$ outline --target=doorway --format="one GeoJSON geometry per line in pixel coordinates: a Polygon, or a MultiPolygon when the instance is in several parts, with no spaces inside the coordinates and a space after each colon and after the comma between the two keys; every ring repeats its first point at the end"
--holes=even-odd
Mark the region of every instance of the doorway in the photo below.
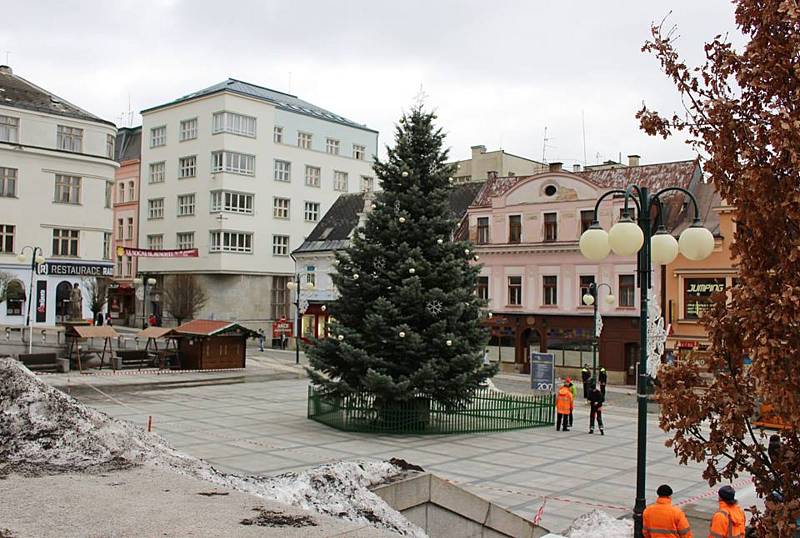
{"type": "Polygon", "coordinates": [[[636,381],[637,367],[639,359],[639,344],[634,342],[635,343],[626,343],[624,347],[625,364],[626,374],[626,385],[636,385],[636,381]]]}
{"type": "Polygon", "coordinates": [[[63,322],[67,321],[69,310],[72,286],[70,282],[62,281],[57,285],[56,292],[56,313],[57,321],[63,322]]]}

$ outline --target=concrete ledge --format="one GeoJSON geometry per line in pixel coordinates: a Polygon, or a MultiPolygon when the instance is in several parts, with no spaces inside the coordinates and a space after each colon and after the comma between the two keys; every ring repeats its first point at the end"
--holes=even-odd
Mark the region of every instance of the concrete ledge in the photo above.
{"type": "Polygon", "coordinates": [[[70,363],[69,359],[62,358],[58,358],[56,359],[58,366],[58,368],[59,372],[64,373],[68,373],[70,369],[70,363]]]}

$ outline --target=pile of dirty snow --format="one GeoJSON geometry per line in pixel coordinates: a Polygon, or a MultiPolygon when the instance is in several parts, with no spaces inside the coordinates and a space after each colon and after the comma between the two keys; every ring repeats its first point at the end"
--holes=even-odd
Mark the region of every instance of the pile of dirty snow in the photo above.
{"type": "Polygon", "coordinates": [[[90,408],[40,380],[15,359],[0,358],[0,463],[0,474],[14,471],[23,473],[80,472],[117,469],[138,465],[152,465],[228,487],[260,497],[349,520],[369,524],[407,536],[423,538],[426,534],[368,489],[404,473],[403,468],[391,462],[354,461],[334,463],[311,468],[298,474],[292,473],[272,477],[235,475],[218,471],[206,462],[177,451],[159,436],[90,408]]]}
{"type": "Polygon", "coordinates": [[[594,510],[577,518],[563,534],[565,538],[629,538],[633,536],[633,521],[616,519],[604,512],[599,510],[594,510]]]}

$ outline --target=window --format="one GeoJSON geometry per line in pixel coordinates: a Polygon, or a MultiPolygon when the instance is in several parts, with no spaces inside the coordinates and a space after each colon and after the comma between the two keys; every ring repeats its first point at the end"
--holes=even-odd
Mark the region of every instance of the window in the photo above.
{"type": "Polygon", "coordinates": [[[53,235],[52,250],[53,256],[68,256],[77,257],[78,255],[79,230],[65,229],[53,229],[53,235]]]}
{"type": "Polygon", "coordinates": [[[103,233],[103,259],[107,260],[111,260],[111,255],[112,233],[103,233]]]}
{"type": "Polygon", "coordinates": [[[57,148],[73,152],[82,152],[83,129],[70,127],[61,125],[57,125],[57,148]]]}
{"type": "Polygon", "coordinates": [[[550,197],[554,196],[557,192],[558,190],[556,186],[554,185],[547,185],[544,190],[544,194],[549,197],[550,197]]]}
{"type": "Polygon", "coordinates": [[[477,284],[476,293],[479,299],[487,301],[489,300],[489,276],[479,276],[477,279],[477,284]]]}
{"type": "Polygon", "coordinates": [[[126,270],[125,275],[128,276],[133,276],[133,257],[129,256],[127,257],[126,258],[126,270]]]}
{"type": "Polygon", "coordinates": [[[316,279],[315,266],[311,265],[306,267],[306,284],[309,284],[315,287],[316,283],[316,279]]]}
{"type": "Polygon", "coordinates": [[[153,184],[156,183],[160,183],[164,182],[165,178],[165,162],[157,162],[149,164],[149,183],[153,184]]]}
{"type": "Polygon", "coordinates": [[[372,192],[374,189],[374,178],[367,176],[361,176],[361,192],[372,192]]]}
{"type": "Polygon", "coordinates": [[[327,138],[326,143],[326,151],[328,154],[339,155],[340,147],[340,141],[336,139],[327,138]]]}
{"type": "Polygon", "coordinates": [[[178,195],[177,202],[178,200],[178,216],[189,216],[195,214],[195,200],[196,198],[194,192],[189,194],[178,195]]]}
{"type": "Polygon", "coordinates": [[[23,308],[26,298],[23,284],[18,280],[11,280],[6,287],[6,312],[8,316],[23,316],[23,308]]]}
{"type": "Polygon", "coordinates": [[[485,244],[489,243],[489,217],[479,217],[477,220],[477,244],[485,244]]]}
{"type": "MultiPolygon", "coordinates": [[[[579,289],[578,306],[586,306],[583,300],[583,295],[591,294],[590,290],[592,285],[595,281],[595,277],[592,275],[579,275],[579,289]]],[[[599,298],[595,298],[596,300],[599,298]]]]}
{"type": "Polygon", "coordinates": [[[14,245],[15,225],[4,225],[0,224],[0,253],[10,254],[14,252],[14,245]]]}
{"type": "Polygon", "coordinates": [[[115,158],[115,136],[107,133],[106,140],[106,154],[108,158],[115,158]]]}
{"type": "Polygon", "coordinates": [[[310,202],[306,201],[304,205],[304,220],[308,222],[314,222],[318,221],[319,217],[320,209],[320,204],[315,202],[310,202]]]}
{"type": "Polygon", "coordinates": [[[5,142],[18,143],[19,118],[2,115],[0,115],[0,142],[5,142]]]}
{"type": "Polygon", "coordinates": [[[283,127],[278,126],[274,126],[273,131],[273,142],[276,143],[283,143],[283,127]]]}
{"type": "Polygon", "coordinates": [[[544,213],[544,242],[553,242],[557,240],[557,213],[544,213]]]}
{"type": "Polygon", "coordinates": [[[179,159],[179,179],[188,178],[196,176],[196,156],[187,156],[179,159]]]}
{"type": "Polygon", "coordinates": [[[508,284],[508,305],[522,305],[522,276],[507,276],[508,284]]]}
{"type": "Polygon", "coordinates": [[[304,149],[311,149],[312,141],[312,136],[310,133],[298,132],[297,141],[297,146],[304,149]]]}
{"type": "Polygon", "coordinates": [[[274,181],[290,182],[291,163],[287,161],[275,160],[274,163],[274,181]]]}
{"type": "Polygon", "coordinates": [[[127,239],[133,239],[134,237],[134,218],[130,216],[127,220],[127,239]]]}
{"type": "Polygon", "coordinates": [[[176,238],[176,249],[190,249],[194,248],[194,232],[178,232],[176,238]]]}
{"type": "Polygon", "coordinates": [[[290,238],[286,235],[273,235],[273,255],[280,256],[288,256],[289,252],[289,242],[290,238]]]}
{"type": "Polygon", "coordinates": [[[193,119],[182,120],[180,123],[180,129],[179,140],[182,141],[192,140],[197,138],[198,124],[197,118],[191,118],[193,119]]]}
{"type": "Polygon", "coordinates": [[[212,153],[212,173],[223,171],[233,173],[254,176],[255,156],[247,154],[225,151],[217,151],[212,153]]]}
{"type": "Polygon", "coordinates": [[[166,126],[161,126],[159,127],[151,128],[150,135],[150,147],[153,148],[166,145],[166,126]]]}
{"type": "Polygon", "coordinates": [[[124,238],[124,221],[121,217],[117,222],[117,239],[119,240],[123,240],[124,238]]]}
{"type": "Polygon", "coordinates": [[[134,201],[135,199],[135,186],[134,181],[129,181],[128,198],[129,201],[134,201]]]}
{"type": "Polygon", "coordinates": [[[123,258],[123,257],[118,255],[116,258],[116,263],[115,272],[117,276],[122,276],[123,258]]]}
{"type": "Polygon", "coordinates": [[[148,200],[148,219],[159,219],[163,218],[164,214],[164,199],[162,198],[148,200]]]}
{"type": "Polygon", "coordinates": [[[320,187],[321,183],[321,170],[319,167],[309,166],[305,166],[305,185],[315,187],[320,187]]]}
{"type": "Polygon", "coordinates": [[[338,171],[334,171],[334,183],[333,187],[335,191],[348,192],[348,175],[346,172],[338,171]]]}
{"type": "Polygon", "coordinates": [[[222,211],[246,214],[253,214],[253,194],[224,191],[211,191],[211,212],[217,212],[222,211]]]}
{"type": "Polygon", "coordinates": [[[80,202],[81,178],[76,176],[68,176],[59,174],[55,176],[55,196],[54,201],[58,203],[79,204],[80,202]]]}
{"type": "Polygon", "coordinates": [[[218,231],[211,231],[211,238],[210,252],[250,253],[252,253],[252,233],[242,232],[218,231]]]}
{"type": "Polygon", "coordinates": [[[594,210],[581,210],[580,213],[581,230],[580,231],[581,234],[588,230],[591,225],[593,221],[594,215],[594,210]]]}
{"type": "Polygon", "coordinates": [[[0,197],[16,197],[16,190],[18,173],[18,169],[14,168],[0,167],[0,197]]]}
{"type": "Polygon", "coordinates": [[[111,208],[112,204],[113,186],[113,182],[106,182],[105,189],[105,208],[111,208]]]}
{"type": "Polygon", "coordinates": [[[118,186],[118,202],[121,203],[125,202],[125,184],[124,182],[120,182],[118,186]]]}
{"type": "Polygon", "coordinates": [[[634,275],[619,275],[619,307],[634,307],[635,303],[635,279],[634,275]]]}
{"type": "Polygon", "coordinates": [[[683,278],[684,293],[683,298],[684,319],[693,320],[699,319],[708,310],[711,305],[711,298],[713,294],[726,290],[726,282],[725,278],[683,278]]]}
{"type": "Polygon", "coordinates": [[[218,112],[213,114],[213,124],[212,133],[214,134],[223,132],[255,138],[256,136],[256,119],[255,117],[229,112],[218,112]]]}
{"type": "Polygon", "coordinates": [[[353,158],[356,159],[360,160],[364,160],[366,155],[366,150],[365,146],[361,145],[358,145],[354,144],[353,147],[353,158]]]}
{"type": "Polygon", "coordinates": [[[288,317],[289,309],[289,294],[287,286],[290,277],[284,276],[272,276],[272,283],[271,297],[272,301],[272,319],[279,320],[279,319],[288,317]]]}
{"type": "Polygon", "coordinates": [[[520,243],[521,241],[522,226],[521,225],[521,215],[513,215],[509,217],[509,243],[520,243]]]}
{"type": "Polygon", "coordinates": [[[557,305],[558,303],[557,276],[543,276],[543,305],[557,305]]]}
{"type": "Polygon", "coordinates": [[[152,234],[147,236],[148,249],[155,250],[163,250],[163,234],[152,234]]]}
{"type": "Polygon", "coordinates": [[[277,197],[274,198],[273,211],[273,217],[281,219],[288,219],[290,215],[289,213],[290,205],[290,200],[287,198],[283,198],[277,197]]]}

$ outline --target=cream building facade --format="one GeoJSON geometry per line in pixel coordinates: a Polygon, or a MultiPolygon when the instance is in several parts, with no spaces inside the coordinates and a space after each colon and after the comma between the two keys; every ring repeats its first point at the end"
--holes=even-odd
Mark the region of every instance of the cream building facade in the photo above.
{"type": "Polygon", "coordinates": [[[471,147],[471,158],[450,163],[456,167],[453,174],[454,182],[461,183],[487,180],[490,175],[501,177],[531,175],[548,170],[548,165],[534,160],[507,153],[503,150],[487,151],[485,145],[476,145],[471,147]]]}

